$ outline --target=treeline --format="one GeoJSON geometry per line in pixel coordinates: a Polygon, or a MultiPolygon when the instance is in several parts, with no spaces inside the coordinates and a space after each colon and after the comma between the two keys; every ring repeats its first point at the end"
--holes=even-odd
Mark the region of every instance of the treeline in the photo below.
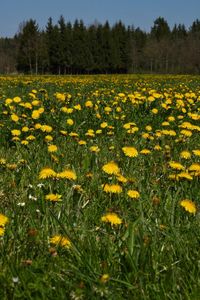
{"type": "Polygon", "coordinates": [[[85,74],[108,73],[134,73],[138,72],[149,73],[188,73],[200,74],[200,22],[197,18],[187,30],[184,24],[175,25],[171,30],[165,19],[161,17],[157,18],[154,22],[150,32],[146,32],[140,29],[125,25],[120,21],[111,26],[108,21],[103,24],[95,23],[89,26],[85,26],[84,22],[80,20],[76,20],[73,24],[70,22],[66,22],[62,15],[55,25],[50,17],[44,30],[40,30],[36,21],[31,19],[21,24],[18,33],[12,38],[0,38],[0,73],[12,73],[16,72],[30,74],[85,74]]]}

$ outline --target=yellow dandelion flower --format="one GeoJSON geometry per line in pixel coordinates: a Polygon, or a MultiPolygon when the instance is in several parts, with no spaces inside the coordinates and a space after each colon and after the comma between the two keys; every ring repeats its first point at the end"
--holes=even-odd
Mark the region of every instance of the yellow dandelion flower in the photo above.
{"type": "Polygon", "coordinates": [[[9,105],[14,101],[12,99],[8,98],[5,100],[5,104],[8,105],[9,105]]]}
{"type": "Polygon", "coordinates": [[[20,136],[21,135],[21,131],[17,129],[12,129],[14,130],[11,130],[12,135],[15,136],[20,136]]]}
{"type": "Polygon", "coordinates": [[[89,107],[92,108],[93,106],[93,105],[92,101],[89,100],[85,102],[85,107],[89,107]]]}
{"type": "Polygon", "coordinates": [[[162,150],[161,146],[157,144],[157,145],[154,146],[154,150],[160,151],[161,150],[162,150]]]}
{"type": "Polygon", "coordinates": [[[192,150],[193,154],[197,156],[200,156],[200,149],[195,149],[197,150],[192,150]]]}
{"type": "Polygon", "coordinates": [[[0,214],[0,226],[3,227],[9,222],[9,221],[8,217],[2,214],[0,214]]]}
{"type": "Polygon", "coordinates": [[[39,123],[37,123],[34,125],[35,129],[39,129],[43,126],[39,123]]]}
{"type": "Polygon", "coordinates": [[[63,130],[60,130],[60,133],[64,136],[68,135],[67,134],[67,131],[63,130]]]}
{"type": "Polygon", "coordinates": [[[148,149],[144,149],[139,152],[142,154],[147,155],[151,153],[152,152],[148,149]]]}
{"type": "Polygon", "coordinates": [[[105,173],[109,174],[113,174],[115,175],[119,173],[120,171],[119,167],[118,166],[115,162],[112,161],[108,163],[103,166],[102,169],[105,173]]]}
{"type": "Polygon", "coordinates": [[[153,114],[158,114],[158,109],[155,108],[151,110],[153,114]]]}
{"type": "Polygon", "coordinates": [[[66,125],[72,126],[74,123],[75,122],[71,119],[67,119],[66,123],[68,124],[66,125]]]}
{"type": "Polygon", "coordinates": [[[80,104],[78,104],[74,106],[75,111],[76,110],[80,110],[78,111],[82,110],[82,108],[80,104]]]}
{"type": "Polygon", "coordinates": [[[118,217],[119,216],[115,213],[109,213],[105,214],[105,215],[101,217],[101,221],[103,222],[110,223],[112,225],[120,225],[122,223],[122,219],[118,217]]]}
{"type": "Polygon", "coordinates": [[[123,147],[122,150],[126,156],[130,157],[134,157],[138,156],[138,152],[136,148],[132,147],[123,147]]]}
{"type": "Polygon", "coordinates": [[[53,153],[51,152],[55,152],[59,149],[58,148],[57,146],[52,144],[53,145],[49,145],[48,148],[48,152],[53,153]]]}
{"type": "Polygon", "coordinates": [[[47,201],[58,202],[58,201],[62,201],[61,196],[62,198],[62,195],[56,194],[51,193],[51,194],[46,195],[45,198],[47,201]]]}
{"type": "Polygon", "coordinates": [[[30,143],[28,141],[24,140],[22,140],[21,143],[23,145],[28,145],[30,143]]]}
{"type": "Polygon", "coordinates": [[[101,128],[106,128],[108,125],[108,123],[106,122],[102,122],[100,125],[101,128]]]}
{"type": "Polygon", "coordinates": [[[0,158],[0,165],[5,165],[6,163],[6,159],[2,158],[0,158]]]}
{"type": "Polygon", "coordinates": [[[65,170],[59,173],[57,173],[57,178],[61,179],[76,180],[77,178],[76,173],[72,170],[69,169],[65,170]]]}
{"type": "Polygon", "coordinates": [[[180,157],[186,159],[190,159],[191,157],[191,153],[189,151],[185,150],[180,153],[180,157]]]}
{"type": "Polygon", "coordinates": [[[16,114],[12,114],[11,117],[12,121],[17,122],[18,122],[19,118],[16,114]]]}
{"type": "Polygon", "coordinates": [[[92,146],[88,149],[92,152],[94,152],[98,153],[100,150],[101,149],[97,146],[92,146]]]}
{"type": "Polygon", "coordinates": [[[116,177],[119,182],[124,183],[128,182],[128,178],[127,180],[123,175],[119,174],[117,174],[117,177],[116,177]]]}
{"type": "Polygon", "coordinates": [[[14,164],[6,164],[6,167],[11,170],[15,170],[17,168],[17,164],[13,163],[14,164]]]}
{"type": "Polygon", "coordinates": [[[69,135],[71,137],[78,137],[80,135],[75,132],[70,132],[69,135]]]}
{"type": "Polygon", "coordinates": [[[107,193],[113,193],[118,194],[122,192],[122,187],[120,185],[116,184],[106,184],[103,186],[103,190],[107,193]]]}
{"type": "Polygon", "coordinates": [[[37,110],[33,110],[32,115],[31,114],[32,119],[36,119],[40,118],[40,112],[37,110]]]}
{"type": "Polygon", "coordinates": [[[131,198],[138,199],[140,197],[140,193],[136,190],[128,190],[127,195],[131,198]]]}
{"type": "Polygon", "coordinates": [[[5,228],[4,227],[0,227],[0,237],[4,235],[5,231],[5,228]]]}
{"type": "Polygon", "coordinates": [[[12,141],[20,141],[20,138],[15,136],[15,137],[12,138],[12,141]]]}
{"type": "Polygon", "coordinates": [[[51,126],[47,125],[43,125],[40,127],[41,131],[50,133],[53,129],[51,126]]]}
{"type": "Polygon", "coordinates": [[[22,128],[22,132],[28,132],[29,130],[30,129],[26,126],[25,126],[23,127],[22,128]]]}
{"type": "Polygon", "coordinates": [[[188,130],[184,130],[186,129],[182,130],[181,129],[180,133],[185,136],[187,137],[191,137],[192,135],[192,131],[188,130]]]}
{"type": "Polygon", "coordinates": [[[178,178],[183,179],[193,180],[193,178],[189,173],[185,172],[180,172],[182,173],[177,174],[178,178]]]}
{"type": "Polygon", "coordinates": [[[13,100],[16,104],[17,103],[21,102],[21,98],[18,96],[17,96],[13,98],[13,100]]]}
{"type": "Polygon", "coordinates": [[[86,145],[86,141],[82,140],[79,140],[78,143],[80,145],[86,145]]]}
{"type": "Polygon", "coordinates": [[[95,133],[97,134],[101,134],[102,132],[101,128],[100,130],[99,128],[98,131],[97,129],[95,133]]]}
{"type": "Polygon", "coordinates": [[[104,283],[108,282],[108,281],[110,278],[109,274],[103,274],[100,279],[100,282],[104,283]]]}
{"type": "Polygon", "coordinates": [[[55,178],[57,174],[56,173],[54,170],[48,167],[47,168],[43,168],[40,172],[39,175],[39,179],[54,178],[55,178]]]}
{"type": "Polygon", "coordinates": [[[169,165],[172,169],[179,170],[184,170],[184,166],[183,165],[179,163],[174,161],[170,161],[169,164],[169,165]]]}
{"type": "Polygon", "coordinates": [[[144,128],[148,131],[152,131],[152,126],[148,125],[144,128]]]}
{"type": "Polygon", "coordinates": [[[51,142],[53,139],[54,138],[50,135],[46,135],[45,138],[46,143],[47,142],[51,142]]]}
{"type": "Polygon", "coordinates": [[[198,163],[194,163],[187,169],[192,172],[194,171],[195,172],[200,172],[200,164],[198,163]]]}
{"type": "Polygon", "coordinates": [[[26,137],[26,140],[31,140],[29,141],[34,140],[37,138],[35,136],[31,135],[30,135],[26,137]]]}
{"type": "Polygon", "coordinates": [[[195,214],[197,210],[196,206],[194,202],[188,199],[185,199],[181,201],[180,204],[184,209],[190,213],[191,213],[195,214]]]}
{"type": "Polygon", "coordinates": [[[51,244],[58,246],[61,246],[65,248],[70,248],[71,246],[71,241],[66,237],[64,237],[60,235],[54,235],[54,236],[49,239],[51,240],[49,240],[51,244]]]}

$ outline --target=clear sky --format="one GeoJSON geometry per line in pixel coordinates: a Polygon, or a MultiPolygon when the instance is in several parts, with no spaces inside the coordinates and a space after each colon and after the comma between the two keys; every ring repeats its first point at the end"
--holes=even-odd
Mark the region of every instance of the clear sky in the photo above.
{"type": "Polygon", "coordinates": [[[187,28],[190,26],[195,19],[200,18],[200,0],[118,0],[4,0],[0,0],[0,37],[12,37],[18,30],[20,23],[31,18],[37,21],[40,28],[44,28],[49,17],[53,18],[54,23],[56,24],[61,14],[63,15],[66,21],[74,22],[75,18],[84,20],[85,25],[89,25],[96,20],[102,23],[107,19],[111,25],[120,20],[126,25],[134,25],[134,27],[139,27],[144,30],[149,31],[153,25],[153,21],[160,16],[165,18],[170,26],[171,27],[176,23],[184,23],[187,28]]]}

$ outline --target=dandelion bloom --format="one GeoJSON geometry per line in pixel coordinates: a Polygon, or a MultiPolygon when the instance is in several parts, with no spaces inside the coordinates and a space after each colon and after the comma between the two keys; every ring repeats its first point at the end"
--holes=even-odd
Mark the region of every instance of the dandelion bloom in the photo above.
{"type": "Polygon", "coordinates": [[[108,125],[108,123],[106,122],[102,122],[100,125],[101,128],[106,128],[108,125]]]}
{"type": "Polygon", "coordinates": [[[53,145],[49,145],[48,148],[48,152],[53,153],[51,152],[55,152],[59,149],[58,148],[57,146],[52,144],[53,145]]]}
{"type": "Polygon", "coordinates": [[[177,174],[178,179],[184,179],[193,180],[193,177],[187,172],[180,172],[182,173],[177,174]]]}
{"type": "Polygon", "coordinates": [[[105,215],[101,217],[101,221],[108,223],[111,223],[111,225],[120,225],[122,223],[122,219],[118,217],[119,216],[115,213],[109,213],[105,214],[105,215]]]}
{"type": "Polygon", "coordinates": [[[54,178],[56,177],[56,172],[52,169],[48,167],[47,168],[43,168],[40,172],[39,175],[39,179],[54,178]]]}
{"type": "Polygon", "coordinates": [[[18,122],[19,118],[16,114],[12,114],[11,117],[12,121],[17,122],[18,122]]]}
{"type": "Polygon", "coordinates": [[[86,145],[86,141],[83,140],[79,140],[78,144],[81,145],[86,145]]]}
{"type": "Polygon", "coordinates": [[[115,162],[112,161],[108,163],[103,166],[102,169],[105,173],[109,174],[113,174],[115,175],[119,173],[120,171],[119,167],[118,166],[115,162]]]}
{"type": "Polygon", "coordinates": [[[190,213],[191,213],[195,214],[197,209],[195,203],[190,200],[186,199],[185,199],[181,201],[180,204],[184,209],[190,213]]]}
{"type": "Polygon", "coordinates": [[[76,174],[73,170],[67,169],[69,170],[65,170],[61,172],[57,173],[57,178],[64,179],[72,180],[76,180],[77,178],[76,174]]]}
{"type": "Polygon", "coordinates": [[[92,101],[89,100],[85,102],[85,107],[91,107],[89,108],[93,107],[93,105],[92,101]]]}
{"type": "Polygon", "coordinates": [[[0,226],[3,227],[7,224],[9,220],[8,217],[4,216],[6,215],[0,214],[0,226]]]}
{"type": "Polygon", "coordinates": [[[69,239],[60,235],[54,235],[54,236],[50,238],[50,243],[57,246],[61,246],[65,248],[69,248],[71,247],[71,243],[69,239]]]}
{"type": "Polygon", "coordinates": [[[169,164],[169,165],[172,169],[179,170],[184,170],[184,166],[183,165],[179,163],[174,161],[170,161],[169,164]]]}
{"type": "Polygon", "coordinates": [[[132,147],[123,147],[122,150],[126,156],[130,157],[134,157],[138,156],[138,152],[136,148],[132,147]]]}
{"type": "Polygon", "coordinates": [[[122,191],[122,187],[120,185],[114,184],[108,185],[110,184],[105,184],[103,188],[103,190],[107,193],[114,193],[118,194],[116,193],[121,193],[122,191]]]}
{"type": "Polygon", "coordinates": [[[4,235],[5,229],[4,227],[0,227],[0,237],[4,235]]]}
{"type": "Polygon", "coordinates": [[[62,195],[56,194],[51,193],[51,194],[46,195],[45,198],[46,200],[54,202],[62,201],[61,196],[62,198],[62,195]]]}
{"type": "Polygon", "coordinates": [[[32,119],[38,119],[40,116],[40,112],[37,110],[33,110],[32,115],[31,114],[32,119]]]}
{"type": "Polygon", "coordinates": [[[74,123],[75,122],[71,119],[67,119],[66,123],[70,126],[72,126],[74,123]]]}
{"type": "Polygon", "coordinates": [[[41,128],[40,126],[41,131],[50,133],[51,131],[52,133],[53,128],[49,125],[41,125],[41,128]]]}
{"type": "Polygon", "coordinates": [[[158,114],[158,109],[154,108],[151,110],[153,114],[158,114]]]}
{"type": "Polygon", "coordinates": [[[100,150],[101,149],[97,146],[92,146],[88,149],[92,152],[94,152],[98,153],[100,150]]]}
{"type": "Polygon", "coordinates": [[[188,130],[181,130],[180,133],[185,136],[187,137],[191,137],[192,135],[192,131],[188,130]]]}
{"type": "Polygon", "coordinates": [[[122,175],[118,173],[116,178],[117,178],[118,181],[124,183],[126,183],[128,180],[122,175]]]}
{"type": "Polygon", "coordinates": [[[151,153],[152,152],[148,149],[144,149],[140,151],[140,153],[146,155],[151,153]]]}
{"type": "Polygon", "coordinates": [[[127,195],[131,198],[132,198],[136,199],[140,197],[140,195],[138,191],[136,190],[128,190],[127,195]]]}
{"type": "Polygon", "coordinates": [[[198,149],[194,150],[192,150],[193,154],[197,156],[200,156],[200,150],[198,149]]]}
{"type": "Polygon", "coordinates": [[[200,164],[198,163],[194,163],[187,169],[191,172],[200,172],[200,164]]]}
{"type": "Polygon", "coordinates": [[[51,135],[46,135],[45,137],[45,141],[50,142],[54,139],[53,138],[51,135]]]}
{"type": "Polygon", "coordinates": [[[109,274],[103,274],[100,279],[100,282],[105,283],[106,283],[110,278],[109,274]]]}
{"type": "Polygon", "coordinates": [[[36,139],[36,137],[34,135],[30,135],[26,137],[26,140],[30,140],[31,141],[36,139]]]}
{"type": "Polygon", "coordinates": [[[4,216],[6,215],[0,214],[0,236],[3,236],[5,231],[5,226],[9,221],[8,217],[4,216]]]}
{"type": "Polygon", "coordinates": [[[21,135],[21,131],[17,129],[12,129],[14,130],[11,130],[12,135],[15,136],[20,136],[21,135]]]}
{"type": "Polygon", "coordinates": [[[191,157],[191,153],[189,151],[185,150],[180,153],[180,157],[186,159],[190,159],[191,157]]]}

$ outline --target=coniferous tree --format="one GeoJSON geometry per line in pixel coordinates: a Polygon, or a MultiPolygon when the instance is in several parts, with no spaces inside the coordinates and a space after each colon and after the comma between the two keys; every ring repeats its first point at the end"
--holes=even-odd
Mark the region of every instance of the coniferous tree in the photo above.
{"type": "Polygon", "coordinates": [[[19,71],[23,71],[28,72],[33,75],[34,71],[37,75],[38,71],[38,65],[39,43],[39,31],[38,26],[35,20],[31,19],[23,24],[22,25],[21,32],[17,35],[19,45],[17,59],[18,63],[17,67],[19,71]]]}

